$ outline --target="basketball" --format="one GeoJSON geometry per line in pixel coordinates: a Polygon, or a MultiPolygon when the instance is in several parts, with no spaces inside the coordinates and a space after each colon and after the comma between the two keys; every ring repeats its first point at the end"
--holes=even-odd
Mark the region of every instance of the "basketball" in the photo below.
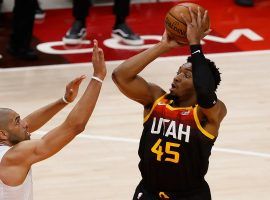
{"type": "MultiPolygon", "coordinates": [[[[191,17],[189,13],[189,8],[190,6],[195,15],[195,17],[197,17],[198,7],[200,8],[202,16],[204,15],[205,9],[201,6],[197,4],[193,3],[180,3],[171,8],[167,13],[165,19],[165,28],[169,37],[182,44],[188,44],[187,36],[186,35],[187,27],[185,22],[181,15],[181,13],[190,21],[191,21],[191,17]]],[[[208,16],[205,23],[202,25],[205,27],[205,31],[209,29],[210,27],[210,21],[209,16],[208,16]]]]}

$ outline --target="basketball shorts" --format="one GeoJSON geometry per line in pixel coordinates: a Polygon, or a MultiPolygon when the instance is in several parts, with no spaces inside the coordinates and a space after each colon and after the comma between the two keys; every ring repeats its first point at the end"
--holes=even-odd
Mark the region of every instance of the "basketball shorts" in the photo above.
{"type": "Polygon", "coordinates": [[[202,188],[197,189],[197,190],[186,192],[184,193],[186,194],[181,193],[159,192],[154,192],[156,193],[150,192],[144,187],[142,182],[140,182],[135,191],[133,198],[133,200],[211,200],[211,194],[210,189],[207,183],[203,184],[202,188]]]}

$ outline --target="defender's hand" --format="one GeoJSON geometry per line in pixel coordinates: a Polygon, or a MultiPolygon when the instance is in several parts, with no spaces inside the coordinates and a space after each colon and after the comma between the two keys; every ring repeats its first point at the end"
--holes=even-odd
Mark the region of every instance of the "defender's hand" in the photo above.
{"type": "Polygon", "coordinates": [[[208,16],[208,11],[206,10],[202,16],[202,14],[200,9],[198,6],[197,18],[196,18],[194,13],[190,7],[189,8],[189,12],[191,17],[191,21],[189,21],[182,13],[181,15],[185,22],[187,26],[187,39],[189,40],[189,44],[192,45],[196,44],[200,44],[200,40],[210,33],[211,29],[210,29],[206,31],[204,30],[205,28],[203,25],[205,24],[208,16]]]}
{"type": "Polygon", "coordinates": [[[104,54],[102,49],[98,47],[98,43],[97,40],[94,40],[94,44],[92,57],[92,61],[94,70],[94,74],[93,75],[101,79],[102,81],[105,77],[107,72],[104,58],[104,54]]]}
{"type": "Polygon", "coordinates": [[[76,78],[69,83],[68,83],[66,87],[66,91],[64,96],[66,100],[66,101],[71,102],[73,102],[76,97],[77,97],[78,92],[81,82],[87,77],[84,75],[81,76],[76,78]]]}

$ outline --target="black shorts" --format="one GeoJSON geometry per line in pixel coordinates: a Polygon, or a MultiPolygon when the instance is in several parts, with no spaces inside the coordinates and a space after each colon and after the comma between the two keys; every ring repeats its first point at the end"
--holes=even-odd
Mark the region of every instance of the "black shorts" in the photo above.
{"type": "Polygon", "coordinates": [[[140,182],[135,191],[133,198],[133,200],[211,200],[211,194],[210,189],[207,183],[205,182],[201,188],[195,191],[191,192],[190,192],[187,194],[181,194],[161,192],[155,192],[157,193],[150,192],[144,187],[142,182],[140,182]]]}

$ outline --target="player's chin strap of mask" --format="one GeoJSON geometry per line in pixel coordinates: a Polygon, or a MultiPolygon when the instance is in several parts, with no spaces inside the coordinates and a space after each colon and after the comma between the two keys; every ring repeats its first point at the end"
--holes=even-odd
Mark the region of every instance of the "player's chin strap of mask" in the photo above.
{"type": "Polygon", "coordinates": [[[193,77],[193,81],[197,96],[197,99],[198,105],[204,108],[209,108],[213,107],[216,103],[217,101],[217,97],[215,93],[215,83],[214,78],[202,51],[202,49],[201,45],[191,45],[190,47],[191,53],[192,71],[193,77]]]}

